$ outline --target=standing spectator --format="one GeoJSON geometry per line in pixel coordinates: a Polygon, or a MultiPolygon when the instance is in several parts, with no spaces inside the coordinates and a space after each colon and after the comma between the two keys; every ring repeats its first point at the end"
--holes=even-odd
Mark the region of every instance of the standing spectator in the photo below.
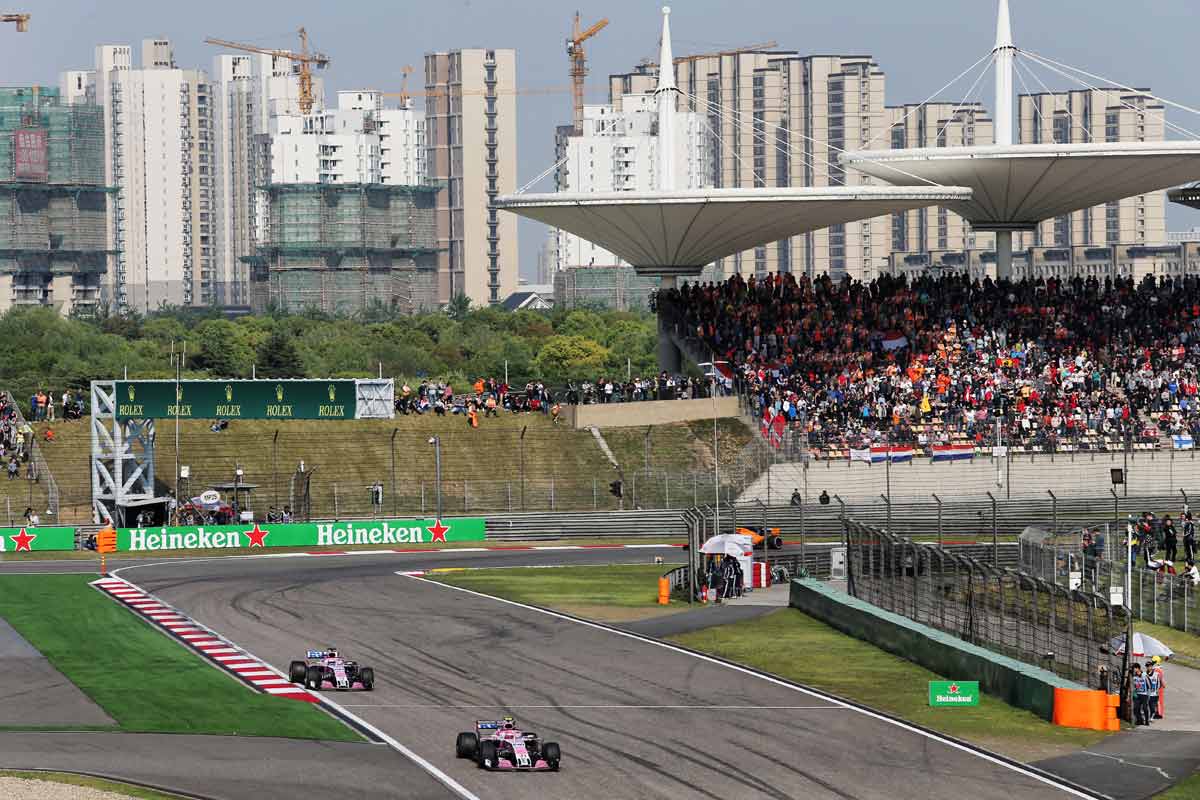
{"type": "Polygon", "coordinates": [[[1149,684],[1146,677],[1142,673],[1141,665],[1135,662],[1132,667],[1131,687],[1133,694],[1133,713],[1135,726],[1150,725],[1149,710],[1149,684]]]}
{"type": "Polygon", "coordinates": [[[36,420],[38,412],[38,393],[36,392],[30,396],[30,409],[29,420],[36,420]]]}
{"type": "Polygon", "coordinates": [[[1154,719],[1163,719],[1165,712],[1165,679],[1162,667],[1162,660],[1160,656],[1154,655],[1151,660],[1151,666],[1147,669],[1157,682],[1157,702],[1154,702],[1154,697],[1152,693],[1151,712],[1154,719]]]}
{"type": "Polygon", "coordinates": [[[69,420],[70,418],[69,412],[71,397],[69,390],[64,389],[61,396],[61,416],[64,421],[69,420]]]}
{"type": "Polygon", "coordinates": [[[46,421],[51,422],[55,421],[55,411],[54,394],[52,390],[45,392],[46,404],[46,421]]]}
{"type": "Polygon", "coordinates": [[[25,518],[27,527],[38,527],[40,522],[39,516],[31,507],[27,507],[22,515],[25,518]]]}
{"type": "Polygon", "coordinates": [[[1161,685],[1161,672],[1157,672],[1149,661],[1146,667],[1146,672],[1145,676],[1148,688],[1147,691],[1147,706],[1146,711],[1148,725],[1150,718],[1157,718],[1157,713],[1159,706],[1159,692],[1161,685]]]}
{"type": "Polygon", "coordinates": [[[12,480],[17,478],[19,474],[19,465],[15,456],[11,456],[8,461],[6,468],[8,479],[12,480]]]}
{"type": "Polygon", "coordinates": [[[1183,519],[1183,539],[1186,561],[1191,562],[1195,560],[1195,524],[1193,519],[1192,512],[1189,510],[1184,512],[1183,519]]]}
{"type": "Polygon", "coordinates": [[[1177,533],[1173,522],[1169,514],[1164,516],[1162,527],[1163,540],[1166,560],[1172,562],[1177,561],[1177,533]]]}

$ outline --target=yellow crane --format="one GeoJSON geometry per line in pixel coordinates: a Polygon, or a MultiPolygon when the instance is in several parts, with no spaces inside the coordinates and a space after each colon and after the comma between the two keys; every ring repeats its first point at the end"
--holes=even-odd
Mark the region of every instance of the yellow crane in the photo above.
{"type": "Polygon", "coordinates": [[[327,56],[319,52],[309,52],[307,31],[302,26],[298,31],[300,42],[300,51],[266,48],[214,38],[204,39],[207,44],[248,52],[266,54],[290,60],[299,77],[299,102],[301,113],[306,114],[311,112],[314,102],[312,87],[312,67],[325,68],[331,62],[327,56]]]}
{"type": "Polygon", "coordinates": [[[28,32],[28,24],[31,17],[30,13],[4,13],[0,15],[0,23],[15,23],[17,32],[28,32]]]}
{"type": "Polygon", "coordinates": [[[585,30],[581,30],[581,15],[577,11],[574,18],[573,37],[566,39],[566,50],[571,62],[569,74],[572,80],[574,113],[574,134],[582,135],[584,94],[584,81],[587,74],[586,57],[583,43],[593,37],[609,23],[608,18],[603,18],[585,30]]]}
{"type": "Polygon", "coordinates": [[[411,65],[406,65],[401,69],[402,75],[402,85],[399,95],[401,107],[406,107],[411,97],[408,88],[408,80],[415,68],[411,65]]]}

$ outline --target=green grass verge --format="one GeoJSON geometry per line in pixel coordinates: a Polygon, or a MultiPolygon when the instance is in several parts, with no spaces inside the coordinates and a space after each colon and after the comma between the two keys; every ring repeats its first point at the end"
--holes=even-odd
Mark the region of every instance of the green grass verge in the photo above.
{"type": "Polygon", "coordinates": [[[840,632],[794,609],[780,609],[756,620],[711,628],[672,638],[682,645],[760,669],[837,695],[889,713],[929,728],[1023,760],[1094,744],[1107,734],[1055,726],[1027,711],[1016,709],[996,698],[984,694],[978,707],[932,708],[928,705],[928,681],[969,676],[941,676],[840,632]]]}
{"type": "Polygon", "coordinates": [[[1166,791],[1154,796],[1157,800],[1200,800],[1200,773],[1195,773],[1176,784],[1166,791]]]}
{"type": "Polygon", "coordinates": [[[361,741],[359,735],[336,719],[307,703],[258,694],[164,635],[88,585],[95,575],[0,575],[0,614],[61,672],[110,715],[123,731],[268,736],[346,741],[361,741]]]}
{"type": "Polygon", "coordinates": [[[109,792],[142,800],[180,800],[180,796],[117,782],[85,776],[64,773],[0,770],[0,778],[13,778],[47,782],[90,788],[109,792]]]}
{"type": "Polygon", "coordinates": [[[657,606],[658,579],[678,564],[650,564],[645,565],[556,567],[465,570],[438,570],[426,576],[433,580],[520,602],[549,607],[588,606],[608,606],[622,608],[640,608],[657,606]]]}

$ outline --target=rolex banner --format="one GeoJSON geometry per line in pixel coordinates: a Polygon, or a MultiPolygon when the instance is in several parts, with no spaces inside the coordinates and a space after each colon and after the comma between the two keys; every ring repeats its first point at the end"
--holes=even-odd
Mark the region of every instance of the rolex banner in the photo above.
{"type": "Polygon", "coordinates": [[[118,551],[203,550],[239,550],[276,547],[317,547],[359,545],[403,545],[485,540],[485,520],[481,518],[323,522],[305,523],[271,523],[153,528],[117,528],[118,551]]]}
{"type": "Polygon", "coordinates": [[[39,551],[70,551],[76,549],[76,529],[72,527],[35,527],[13,528],[0,528],[0,553],[13,553],[39,551]]]}
{"type": "Polygon", "coordinates": [[[185,381],[115,381],[116,415],[118,419],[263,419],[284,420],[301,419],[352,420],[356,418],[357,401],[355,380],[261,380],[185,381]]]}

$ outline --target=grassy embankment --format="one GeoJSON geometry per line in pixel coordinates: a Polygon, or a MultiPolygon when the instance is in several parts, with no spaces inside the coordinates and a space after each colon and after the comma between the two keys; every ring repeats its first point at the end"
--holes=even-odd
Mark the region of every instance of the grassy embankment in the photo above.
{"type": "MultiPolygon", "coordinates": [[[[968,676],[940,676],[836,630],[793,609],[780,609],[756,620],[706,629],[673,638],[687,647],[742,663],[868,706],[1022,760],[1035,760],[1071,751],[1103,739],[1104,733],[1055,727],[1032,714],[985,695],[977,708],[934,709],[928,706],[927,682],[944,677],[963,678],[968,676]]],[[[508,599],[550,607],[595,619],[623,621],[655,613],[656,580],[670,565],[452,571],[433,574],[435,580],[508,599]]],[[[686,608],[686,604],[672,603],[667,612],[686,608]]]]}
{"type": "Polygon", "coordinates": [[[53,665],[115,720],[117,731],[269,736],[347,741],[360,741],[358,734],[309,703],[258,694],[167,637],[88,585],[95,575],[0,575],[0,615],[53,665]]]}

